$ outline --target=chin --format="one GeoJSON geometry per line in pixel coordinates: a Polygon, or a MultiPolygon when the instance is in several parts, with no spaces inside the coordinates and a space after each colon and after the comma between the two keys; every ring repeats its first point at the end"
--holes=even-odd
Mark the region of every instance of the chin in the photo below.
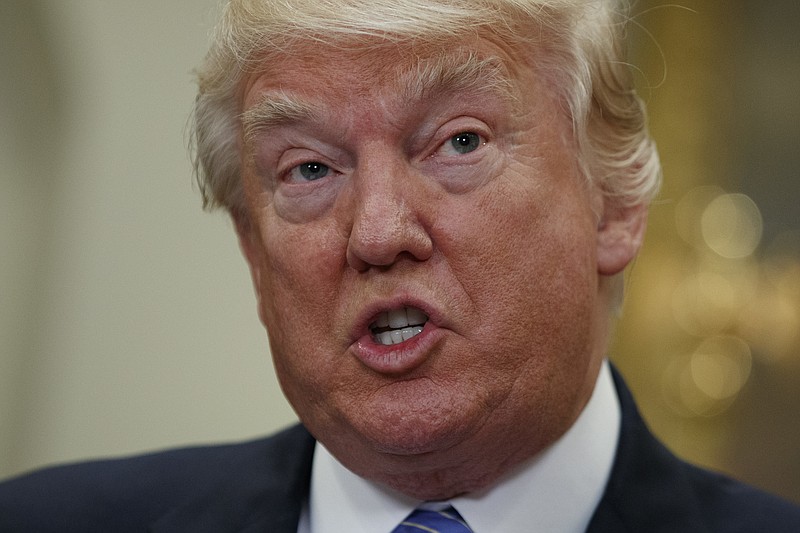
{"type": "Polygon", "coordinates": [[[400,457],[419,458],[442,452],[446,452],[463,440],[463,431],[455,430],[439,427],[431,428],[415,426],[403,426],[394,427],[384,431],[371,431],[369,435],[365,435],[372,448],[378,453],[400,457]]]}
{"type": "Polygon", "coordinates": [[[447,388],[431,389],[429,381],[424,387],[407,382],[407,386],[394,386],[383,389],[383,394],[376,395],[367,403],[361,405],[357,416],[351,417],[353,430],[364,437],[374,450],[381,453],[405,456],[416,456],[445,451],[462,442],[469,441],[471,437],[484,422],[485,413],[479,402],[475,402],[461,394],[453,394],[447,388]]]}

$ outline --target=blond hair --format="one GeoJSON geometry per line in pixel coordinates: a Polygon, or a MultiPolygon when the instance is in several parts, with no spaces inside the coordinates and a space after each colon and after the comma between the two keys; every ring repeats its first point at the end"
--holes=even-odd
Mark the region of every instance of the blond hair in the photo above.
{"type": "Polygon", "coordinates": [[[298,44],[318,42],[336,46],[362,46],[366,43],[437,45],[487,29],[512,44],[535,45],[538,54],[532,62],[552,79],[572,120],[578,160],[587,179],[602,190],[606,198],[623,207],[647,203],[656,195],[660,182],[660,164],[655,146],[649,135],[644,107],[634,90],[631,70],[625,59],[626,10],[614,0],[394,0],[230,0],[225,6],[207,57],[197,72],[199,89],[196,100],[192,136],[197,177],[206,208],[224,207],[230,210],[241,209],[243,199],[237,139],[241,132],[239,86],[244,76],[298,44]]]}

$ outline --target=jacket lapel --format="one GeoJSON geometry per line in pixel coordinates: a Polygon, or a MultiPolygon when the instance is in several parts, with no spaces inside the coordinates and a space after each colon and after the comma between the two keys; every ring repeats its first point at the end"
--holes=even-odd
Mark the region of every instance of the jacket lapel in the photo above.
{"type": "Polygon", "coordinates": [[[153,523],[150,530],[154,533],[174,533],[183,532],[204,533],[247,532],[296,533],[300,513],[308,493],[314,444],[314,440],[302,426],[297,426],[266,441],[264,446],[253,453],[233,458],[227,475],[209,487],[199,487],[192,498],[173,509],[153,523]]]}
{"type": "Polygon", "coordinates": [[[655,532],[665,532],[699,533],[708,531],[699,508],[692,484],[687,477],[687,466],[673,455],[650,433],[638,412],[631,394],[618,372],[614,368],[614,378],[622,410],[622,421],[619,444],[612,472],[604,495],[590,523],[586,533],[655,532]]]}

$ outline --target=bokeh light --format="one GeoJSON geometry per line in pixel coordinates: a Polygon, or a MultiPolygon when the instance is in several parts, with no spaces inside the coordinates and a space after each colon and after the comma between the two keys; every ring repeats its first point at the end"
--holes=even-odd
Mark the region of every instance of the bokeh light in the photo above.
{"type": "Polygon", "coordinates": [[[675,412],[683,416],[716,416],[728,409],[749,379],[752,367],[752,353],[748,344],[737,336],[719,335],[706,338],[690,353],[677,357],[671,362],[663,376],[662,389],[666,401],[675,412]]]}
{"type": "Polygon", "coordinates": [[[713,199],[703,212],[701,219],[701,229],[704,241],[707,246],[722,257],[733,259],[747,257],[755,251],[761,240],[763,225],[761,214],[755,203],[745,194],[724,194],[713,199]]]}

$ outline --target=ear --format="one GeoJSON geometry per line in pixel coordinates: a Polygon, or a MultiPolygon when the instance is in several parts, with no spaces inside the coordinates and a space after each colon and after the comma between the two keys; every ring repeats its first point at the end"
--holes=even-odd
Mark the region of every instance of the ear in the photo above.
{"type": "Polygon", "coordinates": [[[262,276],[263,248],[257,232],[253,226],[248,215],[240,210],[231,210],[230,214],[238,237],[240,248],[249,268],[256,297],[259,316],[263,324],[262,297],[262,276]]]}
{"type": "Polygon", "coordinates": [[[606,205],[603,216],[598,224],[597,245],[597,264],[599,275],[612,276],[622,271],[631,262],[638,252],[641,246],[646,228],[647,206],[643,204],[630,207],[617,207],[606,205]]]}

